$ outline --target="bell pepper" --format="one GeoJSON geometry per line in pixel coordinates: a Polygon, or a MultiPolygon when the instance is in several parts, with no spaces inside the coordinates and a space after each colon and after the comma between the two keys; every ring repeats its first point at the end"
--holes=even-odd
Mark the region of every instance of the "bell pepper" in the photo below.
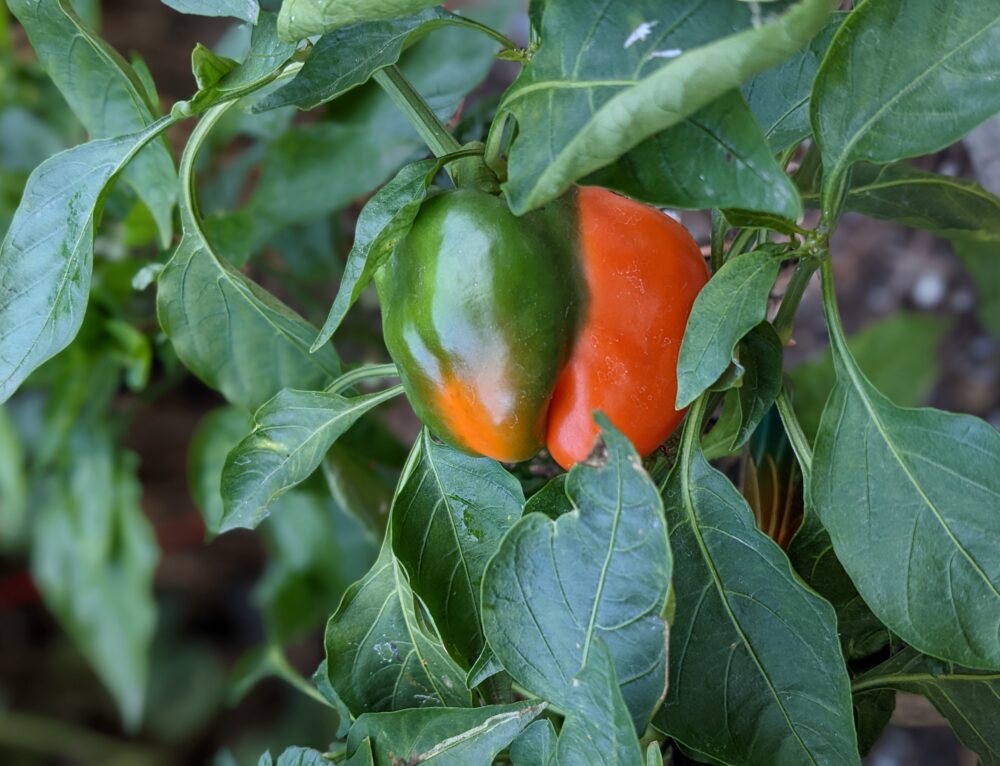
{"type": "Polygon", "coordinates": [[[596,187],[580,187],[546,206],[518,218],[511,213],[502,197],[470,188],[433,194],[423,205],[413,225],[376,277],[386,345],[398,368],[409,399],[421,420],[445,441],[465,451],[508,462],[528,459],[544,445],[566,469],[590,454],[597,431],[592,412],[601,409],[644,455],[651,453],[676,427],[684,416],[674,408],[677,358],[691,306],[708,275],[699,247],[681,225],[657,210],[596,187]]]}

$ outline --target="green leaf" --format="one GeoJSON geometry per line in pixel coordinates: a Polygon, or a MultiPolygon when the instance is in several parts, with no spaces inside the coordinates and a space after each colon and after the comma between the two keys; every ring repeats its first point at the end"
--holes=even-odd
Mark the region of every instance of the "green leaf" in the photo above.
{"type": "Polygon", "coordinates": [[[651,742],[648,747],[646,753],[646,766],[663,766],[664,762],[659,742],[651,742]]]}
{"type": "Polygon", "coordinates": [[[978,308],[978,316],[980,321],[996,338],[1000,338],[1000,249],[997,245],[964,241],[958,241],[953,244],[957,254],[974,280],[979,295],[978,308]]]}
{"type": "Polygon", "coordinates": [[[329,682],[353,714],[432,706],[463,707],[471,704],[471,696],[464,684],[465,674],[449,656],[439,638],[418,614],[418,606],[422,610],[402,568],[393,555],[388,537],[375,563],[365,577],[348,588],[337,610],[328,621],[325,640],[329,682]]]}
{"type": "Polygon", "coordinates": [[[0,303],[0,403],[6,400],[32,371],[67,346],[79,330],[88,301],[92,272],[94,228],[106,187],[139,150],[172,123],[164,118],[137,134],[89,142],[49,158],[30,174],[19,206],[0,248],[0,285],[4,285],[0,303]]]}
{"type": "MultiPolygon", "coordinates": [[[[836,193],[850,166],[859,159],[882,163],[933,152],[953,143],[1000,108],[1000,88],[982,86],[1000,77],[1000,7],[992,3],[970,3],[954,0],[926,3],[915,0],[885,0],[858,5],[837,32],[816,77],[812,94],[811,117],[814,133],[820,145],[826,174],[827,196],[836,193]]],[[[838,200],[831,198],[825,205],[836,205],[838,200]]]]}
{"type": "Polygon", "coordinates": [[[206,89],[215,85],[224,77],[236,68],[239,64],[235,60],[217,55],[199,42],[192,52],[192,71],[199,89],[206,89]]]}
{"type": "Polygon", "coordinates": [[[895,708],[896,698],[895,692],[890,689],[880,689],[872,691],[857,693],[853,695],[856,728],[858,732],[859,753],[866,755],[881,737],[889,723],[895,708]]]}
{"type": "MultiPolygon", "coordinates": [[[[285,749],[279,757],[276,766],[329,766],[330,761],[326,759],[322,753],[311,748],[297,747],[290,747],[285,749]]],[[[269,752],[262,755],[257,766],[272,766],[272,759],[269,752]]],[[[164,2],[175,2],[178,0],[164,0],[164,2]]]]}
{"type": "Polygon", "coordinates": [[[573,506],[566,491],[566,484],[569,474],[559,474],[549,481],[527,501],[523,513],[541,513],[554,520],[560,516],[573,510],[573,506]]]}
{"type": "Polygon", "coordinates": [[[545,709],[545,704],[521,702],[510,705],[485,706],[473,709],[418,709],[387,713],[369,713],[358,718],[348,735],[347,746],[350,753],[367,737],[374,743],[376,766],[398,766],[401,756],[408,763],[432,766],[466,766],[492,763],[498,753],[509,745],[525,727],[545,709]]]}
{"type": "Polygon", "coordinates": [[[520,735],[512,742],[510,749],[510,759],[513,766],[555,766],[557,739],[556,732],[550,720],[546,719],[541,719],[532,723],[522,731],[520,735]]]}
{"type": "Polygon", "coordinates": [[[528,513],[508,532],[485,572],[482,596],[483,626],[490,646],[509,674],[527,690],[563,708],[574,698],[573,681],[588,660],[596,638],[602,639],[611,650],[626,701],[636,728],[642,732],[665,691],[667,625],[663,617],[671,575],[671,557],[663,526],[661,501],[632,446],[602,415],[598,416],[604,447],[598,458],[576,465],[569,474],[565,490],[575,510],[553,521],[538,513],[528,513]]]}
{"type": "MultiPolygon", "coordinates": [[[[950,324],[945,318],[933,315],[904,312],[882,319],[848,338],[848,346],[855,360],[875,387],[901,406],[914,407],[922,404],[940,373],[936,350],[950,324]]],[[[795,409],[804,432],[811,442],[816,433],[823,408],[836,381],[832,352],[828,347],[820,357],[801,364],[791,372],[795,397],[795,409]]]]}
{"type": "Polygon", "coordinates": [[[742,91],[751,111],[763,130],[773,153],[777,154],[809,137],[811,133],[809,110],[809,98],[817,71],[834,35],[848,14],[844,13],[834,13],[810,44],[776,66],[756,76],[743,86],[742,91]]]}
{"type": "Polygon", "coordinates": [[[371,740],[366,737],[358,746],[349,758],[343,762],[345,766],[374,766],[374,757],[372,749],[371,740]]]}
{"type": "Polygon", "coordinates": [[[438,0],[284,0],[279,17],[279,34],[285,40],[297,40],[313,35],[326,33],[358,22],[387,21],[410,15],[420,10],[441,4],[438,0]]]}
{"type": "Polygon", "coordinates": [[[188,143],[180,168],[184,187],[180,203],[183,238],[158,279],[157,310],[159,321],[185,366],[235,404],[249,410],[260,406],[283,388],[317,389],[339,374],[339,359],[330,345],[311,355],[308,350],[317,330],[273,296],[220,259],[206,239],[196,213],[193,168],[196,154],[209,130],[234,102],[210,110],[197,126],[188,143]]]}
{"type": "Polygon", "coordinates": [[[765,319],[768,299],[780,266],[780,258],[769,250],[760,250],[738,256],[727,262],[710,280],[695,300],[680,351],[677,370],[678,386],[676,405],[680,409],[690,404],[725,372],[731,361],[737,342],[753,328],[765,319]]]}
{"type": "Polygon", "coordinates": [[[663,207],[692,209],[711,208],[734,208],[772,212],[793,222],[802,215],[802,205],[794,185],[774,157],[760,128],[738,91],[731,90],[684,120],[644,141],[611,164],[587,176],[581,183],[607,187],[647,203],[663,207]]]}
{"type": "MultiPolygon", "coordinates": [[[[100,139],[131,135],[145,135],[154,121],[153,110],[141,81],[129,64],[115,51],[84,25],[67,0],[8,0],[10,9],[22,24],[43,67],[92,137],[100,139]]],[[[124,159],[124,178],[148,207],[156,221],[162,247],[169,246],[172,235],[172,210],[176,199],[177,179],[172,158],[166,140],[150,141],[159,131],[155,131],[124,159]]],[[[77,158],[85,168],[102,165],[100,158],[77,158]]],[[[88,192],[83,191],[83,207],[89,207],[88,192]]],[[[84,178],[81,186],[97,182],[93,179],[84,178]]]]}
{"type": "Polygon", "coordinates": [[[630,713],[623,697],[615,672],[615,663],[607,646],[598,636],[582,670],[573,680],[566,703],[566,718],[561,729],[557,744],[557,762],[565,765],[585,763],[606,766],[616,766],[620,764],[640,764],[643,759],[630,713]]]}
{"type": "Polygon", "coordinates": [[[378,538],[384,537],[393,494],[393,484],[378,470],[372,459],[360,453],[350,442],[351,435],[356,433],[359,439],[363,437],[361,431],[365,421],[363,420],[347,433],[344,440],[335,444],[328,452],[322,468],[330,493],[344,510],[359,520],[378,538]]]}
{"type": "Polygon", "coordinates": [[[738,352],[740,364],[745,368],[741,386],[731,394],[738,405],[739,425],[730,448],[737,449],[747,442],[755,430],[770,410],[781,387],[783,358],[782,344],[771,323],[763,322],[750,330],[740,343],[738,352]]]}
{"type": "Polygon", "coordinates": [[[974,182],[921,170],[904,162],[881,166],[859,162],[852,171],[850,186],[844,205],[845,209],[879,219],[895,221],[915,228],[924,229],[946,238],[1000,242],[1000,199],[974,182]]]}
{"type": "Polygon", "coordinates": [[[182,13],[196,15],[216,17],[233,17],[250,24],[257,24],[260,9],[257,0],[160,0],[166,5],[182,13]]]}
{"type": "Polygon", "coordinates": [[[824,265],[824,300],[838,380],[821,417],[812,464],[811,498],[820,520],[828,531],[836,554],[867,604],[889,629],[919,651],[977,668],[1000,668],[1000,565],[990,541],[1000,536],[1000,519],[994,511],[1000,504],[1000,432],[977,418],[929,409],[903,409],[893,404],[866,379],[847,348],[835,309],[830,264],[824,265]]]}
{"type": "Polygon", "coordinates": [[[331,445],[364,414],[376,406],[402,393],[402,387],[398,386],[381,392],[351,397],[325,391],[282,390],[255,413],[253,430],[227,456],[221,484],[224,512],[220,528],[222,532],[238,528],[254,528],[270,515],[270,505],[288,490],[306,480],[319,466],[331,445]]]}
{"type": "Polygon", "coordinates": [[[947,720],[963,744],[979,755],[982,766],[997,766],[1000,762],[1000,673],[970,670],[920,654],[911,648],[906,648],[883,663],[855,679],[853,685],[856,690],[891,689],[919,694],[928,698],[934,706],[947,720]]]}
{"type": "Polygon", "coordinates": [[[393,551],[408,573],[411,585],[426,605],[440,632],[446,647],[469,668],[485,648],[480,617],[480,593],[483,574],[489,560],[497,550],[502,537],[521,515],[524,499],[520,484],[495,461],[467,455],[443,444],[435,443],[425,428],[420,437],[421,446],[415,463],[401,481],[393,510],[392,533],[393,551]]]}
{"type": "Polygon", "coordinates": [[[363,22],[323,35],[313,47],[308,58],[300,71],[292,81],[271,95],[254,108],[257,112],[293,104],[301,109],[310,109],[335,98],[364,83],[378,70],[398,62],[404,49],[435,29],[445,25],[469,25],[468,19],[449,13],[442,8],[430,8],[411,16],[376,22],[363,22]]]}
{"type": "Polygon", "coordinates": [[[427,196],[429,187],[442,164],[439,160],[429,159],[407,165],[366,203],[359,215],[355,229],[354,242],[348,255],[340,287],[326,320],[312,347],[313,352],[330,340],[352,305],[410,228],[427,196]]]}
{"type": "Polygon", "coordinates": [[[696,445],[704,406],[699,404],[689,413],[680,456],[664,490],[671,545],[675,555],[674,584],[676,611],[673,620],[668,695],[654,725],[677,740],[695,758],[714,764],[762,763],[795,766],[805,763],[858,764],[848,678],[838,643],[836,617],[830,605],[801,583],[778,546],[757,528],[746,502],[724,476],[710,466],[696,445]]]}
{"type": "Polygon", "coordinates": [[[209,534],[219,534],[224,510],[221,488],[222,475],[227,455],[246,437],[251,428],[250,420],[245,413],[232,406],[224,406],[211,411],[201,419],[189,444],[187,458],[187,474],[189,490],[204,519],[209,534]]]}
{"type": "Polygon", "coordinates": [[[653,0],[623,3],[606,0],[550,0],[545,4],[541,46],[505,95],[498,114],[511,113],[518,121],[519,131],[510,151],[509,176],[505,191],[514,212],[523,213],[559,196],[581,177],[608,164],[652,136],[684,120],[746,80],[780,62],[808,42],[822,26],[833,4],[827,0],[774,3],[756,11],[748,3],[688,1],[667,6],[653,0]]]}
{"type": "Polygon", "coordinates": [[[36,502],[31,571],[45,602],[88,659],[118,705],[126,727],[133,729],[142,719],[148,672],[148,660],[156,613],[153,597],[153,576],[158,554],[153,532],[139,505],[140,486],[136,476],[137,461],[131,453],[116,454],[109,434],[97,427],[79,427],[71,435],[66,463],[43,479],[36,502]]]}

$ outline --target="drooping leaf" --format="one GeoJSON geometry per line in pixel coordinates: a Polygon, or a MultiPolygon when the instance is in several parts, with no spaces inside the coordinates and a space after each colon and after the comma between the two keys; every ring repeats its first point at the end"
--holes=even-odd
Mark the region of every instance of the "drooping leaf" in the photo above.
{"type": "Polygon", "coordinates": [[[72,457],[44,479],[36,500],[37,516],[33,530],[32,573],[46,603],[87,658],[115,700],[126,726],[133,729],[142,719],[148,673],[149,651],[157,614],[151,586],[158,554],[152,528],[140,509],[135,455],[115,452],[110,435],[98,427],[80,427],[72,433],[67,449],[72,457]]]}
{"type": "Polygon", "coordinates": [[[279,32],[283,39],[297,40],[313,35],[326,33],[358,22],[386,21],[406,16],[441,3],[437,0],[284,0],[279,17],[279,32]]]}
{"type": "Polygon", "coordinates": [[[643,759],[629,710],[623,698],[615,672],[615,663],[604,641],[596,636],[593,648],[580,672],[573,680],[565,711],[567,715],[559,735],[557,745],[557,763],[562,764],[593,764],[597,766],[616,766],[620,764],[640,764],[643,759]]]}
{"type": "Polygon", "coordinates": [[[347,746],[350,753],[366,738],[372,740],[376,766],[397,766],[400,762],[433,766],[469,766],[473,764],[490,764],[501,750],[507,747],[545,708],[545,704],[522,702],[510,705],[485,706],[472,709],[446,709],[408,710],[389,713],[368,713],[358,718],[348,735],[347,746]]]}
{"type": "Polygon", "coordinates": [[[406,166],[368,201],[359,215],[355,229],[354,242],[348,255],[341,284],[327,318],[313,346],[314,350],[329,341],[362,291],[408,231],[426,197],[430,185],[441,166],[440,161],[431,159],[412,163],[406,166]]]}
{"type": "Polygon", "coordinates": [[[521,515],[524,499],[520,484],[495,461],[469,456],[443,444],[435,443],[425,428],[420,437],[421,444],[416,462],[401,482],[394,505],[392,527],[393,552],[408,572],[410,583],[430,612],[446,646],[469,667],[474,663],[485,647],[480,615],[480,593],[483,573],[489,560],[497,550],[502,537],[521,515]]]}
{"type": "Polygon", "coordinates": [[[806,763],[858,764],[848,678],[838,643],[836,617],[831,606],[801,583],[778,546],[757,528],[744,500],[726,478],[708,464],[697,445],[702,406],[696,406],[689,415],[680,455],[664,491],[671,545],[675,553],[674,585],[676,608],[672,625],[669,685],[666,701],[653,723],[672,737],[696,758],[715,764],[763,763],[796,766],[806,763]]]}
{"type": "Polygon", "coordinates": [[[667,623],[663,620],[671,574],[671,558],[662,521],[662,508],[657,492],[630,443],[599,414],[604,449],[596,459],[574,466],[567,481],[566,492],[575,509],[553,521],[538,512],[523,516],[505,536],[497,553],[487,566],[482,593],[483,626],[490,646],[509,674],[527,690],[562,707],[573,698],[573,680],[586,664],[597,637],[603,640],[611,651],[624,698],[637,729],[642,732],[665,689],[667,623]]]}
{"type": "Polygon", "coordinates": [[[735,257],[726,263],[710,280],[697,297],[690,314],[678,361],[677,374],[678,382],[677,409],[686,407],[719,378],[730,364],[737,342],[754,327],[765,319],[768,299],[780,266],[780,258],[768,250],[760,250],[735,257]]]}
{"type": "Polygon", "coordinates": [[[927,697],[938,711],[946,718],[961,741],[980,756],[981,766],[997,766],[1000,762],[1000,672],[970,670],[923,655],[907,647],[883,663],[855,679],[853,685],[856,690],[891,689],[919,694],[927,697]]]}
{"type": "Polygon", "coordinates": [[[830,265],[824,264],[824,301],[838,381],[824,410],[816,438],[810,491],[819,519],[829,533],[834,550],[864,600],[881,621],[908,644],[925,653],[973,667],[1000,668],[1000,566],[990,541],[1000,534],[1000,432],[978,418],[930,409],[906,409],[895,406],[866,379],[847,348],[833,301],[830,265]]]}
{"type": "Polygon", "coordinates": [[[742,92],[754,116],[762,127],[772,151],[777,154],[809,137],[811,130],[809,111],[809,100],[814,79],[833,36],[848,14],[835,12],[807,47],[803,48],[780,64],[756,76],[742,87],[742,92]]]}
{"type": "Polygon", "coordinates": [[[774,157],[761,130],[738,91],[733,89],[686,119],[646,140],[609,165],[585,177],[581,183],[607,187],[647,203],[663,207],[690,209],[715,208],[734,208],[770,212],[794,221],[802,214],[802,206],[794,186],[774,157]]]}
{"type": "Polygon", "coordinates": [[[325,638],[328,676],[332,687],[354,715],[429,706],[461,707],[470,705],[471,697],[464,684],[465,674],[449,656],[439,638],[418,616],[418,604],[404,571],[393,555],[387,538],[376,562],[366,575],[347,590],[337,610],[328,621],[325,638]]]}
{"type": "Polygon", "coordinates": [[[0,400],[5,401],[32,371],[67,346],[79,330],[88,301],[92,272],[94,228],[107,185],[141,149],[171,123],[164,118],[137,134],[89,142],[49,158],[31,173],[17,211],[0,248],[0,400]]]}
{"type": "Polygon", "coordinates": [[[271,504],[285,492],[307,479],[319,466],[331,445],[364,414],[376,406],[403,392],[400,386],[380,392],[352,397],[326,391],[301,391],[284,388],[255,413],[253,429],[227,456],[221,484],[224,509],[220,531],[242,528],[254,528],[269,515],[271,504]]]}
{"type": "Polygon", "coordinates": [[[182,215],[183,238],[158,279],[157,310],[159,321],[185,366],[235,404],[252,411],[284,388],[317,390],[339,374],[339,360],[331,345],[312,355],[308,351],[317,330],[274,297],[220,259],[206,239],[196,212],[193,170],[195,156],[209,130],[234,102],[216,107],[204,116],[189,140],[181,165],[183,184],[180,206],[182,215]]]}
{"type": "MultiPolygon", "coordinates": [[[[818,72],[812,94],[811,119],[815,135],[821,147],[828,195],[836,196],[850,166],[857,160],[884,163],[937,151],[959,139],[972,128],[1000,109],[1000,7],[992,3],[968,3],[958,0],[927,3],[920,0],[887,0],[860,4],[841,25],[818,72]]],[[[838,200],[831,197],[824,206],[836,205],[838,200]]]]}
{"type": "Polygon", "coordinates": [[[612,162],[648,138],[684,120],[751,77],[771,67],[807,43],[822,26],[832,4],[827,0],[769,3],[754,11],[749,4],[721,1],[676,3],[668,6],[649,0],[630,4],[602,0],[550,0],[545,3],[540,47],[501,102],[500,113],[510,112],[518,120],[519,132],[510,149],[509,176],[505,191],[514,211],[521,214],[559,196],[576,180],[612,162]]]}
{"type": "Polygon", "coordinates": [[[250,24],[257,24],[260,8],[257,0],[160,0],[166,5],[182,13],[196,15],[215,17],[233,17],[250,24]]]}
{"type": "MultiPolygon", "coordinates": [[[[153,107],[138,76],[121,56],[84,25],[67,0],[10,0],[8,5],[27,32],[33,48],[45,70],[92,138],[102,139],[145,133],[154,122],[153,107]]],[[[159,130],[136,147],[125,160],[124,178],[144,202],[156,220],[162,247],[169,246],[172,234],[172,212],[176,197],[177,179],[172,158],[165,140],[152,140],[159,130]]],[[[102,161],[96,157],[81,161],[82,166],[98,167],[102,161]]]]}
{"type": "Polygon", "coordinates": [[[735,390],[735,399],[739,405],[739,426],[730,448],[736,448],[745,444],[770,410],[781,387],[783,356],[781,343],[772,325],[765,322],[756,326],[743,338],[738,347],[739,360],[745,371],[741,386],[735,390]]]}
{"type": "Polygon", "coordinates": [[[224,77],[239,65],[237,61],[217,55],[210,49],[199,43],[192,52],[192,69],[198,88],[203,90],[214,86],[224,77]]]}

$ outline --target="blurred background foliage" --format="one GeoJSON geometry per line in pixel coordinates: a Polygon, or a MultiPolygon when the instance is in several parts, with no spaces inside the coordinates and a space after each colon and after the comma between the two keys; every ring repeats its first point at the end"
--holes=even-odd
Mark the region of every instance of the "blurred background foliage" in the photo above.
{"type": "MultiPolygon", "coordinates": [[[[321,627],[343,593],[373,562],[392,490],[417,424],[404,402],[362,420],[328,456],[320,474],[285,496],[258,534],[240,531],[213,537],[221,515],[218,479],[226,453],[248,432],[248,415],[228,405],[181,368],[157,324],[151,282],[167,257],[150,212],[126,184],[117,182],[106,202],[95,243],[95,276],[84,328],[70,347],[46,364],[0,411],[0,759],[5,764],[253,764],[261,752],[295,744],[324,748],[338,728],[337,714],[297,691],[322,659],[321,627]]],[[[209,237],[217,250],[316,324],[322,324],[339,279],[360,204],[403,164],[426,153],[422,143],[382,90],[370,83],[310,113],[283,108],[257,115],[233,109],[202,154],[199,195],[209,237]]],[[[878,387],[900,405],[926,404],[977,414],[1000,427],[1000,273],[970,245],[958,260],[947,243],[926,233],[850,215],[838,230],[834,246],[842,309],[858,362],[878,387]]],[[[7,229],[29,172],[48,156],[85,140],[87,134],[35,60],[24,34],[0,4],[0,232],[7,229]]],[[[181,15],[155,0],[72,0],[79,15],[154,82],[162,110],[196,90],[188,53],[199,43],[237,60],[249,43],[249,28],[227,20],[181,15]]],[[[405,73],[463,141],[483,137],[499,96],[516,72],[515,64],[495,61],[487,38],[445,27],[411,48],[400,63],[405,73]]],[[[818,292],[813,284],[803,303],[789,357],[800,419],[811,436],[833,380],[818,292]]],[[[366,294],[338,335],[338,351],[348,363],[386,361],[373,294],[366,294]]],[[[872,763],[950,763],[959,756],[952,738],[902,739],[890,729],[886,745],[916,758],[872,763]]],[[[514,3],[468,3],[468,11],[524,43],[527,36],[527,14],[514,3]]],[[[962,145],[923,162],[953,176],[975,173],[962,145]]],[[[708,238],[708,215],[685,212],[684,221],[704,243],[708,238]]],[[[192,127],[185,122],[169,136],[176,153],[192,127]]],[[[521,477],[529,490],[539,481],[527,468],[521,477]]]]}

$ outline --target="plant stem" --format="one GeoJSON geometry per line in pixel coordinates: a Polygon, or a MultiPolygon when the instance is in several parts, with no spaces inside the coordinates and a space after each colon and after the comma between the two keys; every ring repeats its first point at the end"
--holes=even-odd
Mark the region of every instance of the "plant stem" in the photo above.
{"type": "Polygon", "coordinates": [[[717,272],[722,266],[724,262],[725,248],[725,237],[728,226],[722,211],[714,208],[711,212],[711,266],[713,274],[717,272]]]}
{"type": "Polygon", "coordinates": [[[166,763],[165,757],[153,750],[132,744],[70,724],[34,715],[5,710],[0,717],[0,744],[14,749],[89,763],[100,763],[109,766],[147,766],[166,763]]]}
{"type": "Polygon", "coordinates": [[[329,385],[326,390],[332,393],[339,393],[350,388],[359,381],[377,377],[393,377],[398,376],[398,370],[395,364],[390,363],[379,365],[367,365],[348,372],[340,376],[329,385]]]}
{"type": "Polygon", "coordinates": [[[790,442],[804,476],[808,478],[811,474],[812,458],[812,451],[783,386],[776,399],[775,403],[790,442]]]}
{"type": "Polygon", "coordinates": [[[783,345],[787,344],[791,337],[795,315],[808,284],[817,267],[816,262],[810,258],[800,258],[773,323],[775,329],[783,345]]]}
{"type": "Polygon", "coordinates": [[[406,116],[428,146],[434,155],[440,157],[458,151],[461,147],[423,98],[405,77],[396,65],[391,65],[376,72],[374,78],[406,116]]]}
{"type": "Polygon", "coordinates": [[[465,26],[471,27],[485,34],[500,43],[504,49],[516,50],[518,46],[510,39],[500,32],[487,25],[463,15],[462,21],[465,26]]]}

